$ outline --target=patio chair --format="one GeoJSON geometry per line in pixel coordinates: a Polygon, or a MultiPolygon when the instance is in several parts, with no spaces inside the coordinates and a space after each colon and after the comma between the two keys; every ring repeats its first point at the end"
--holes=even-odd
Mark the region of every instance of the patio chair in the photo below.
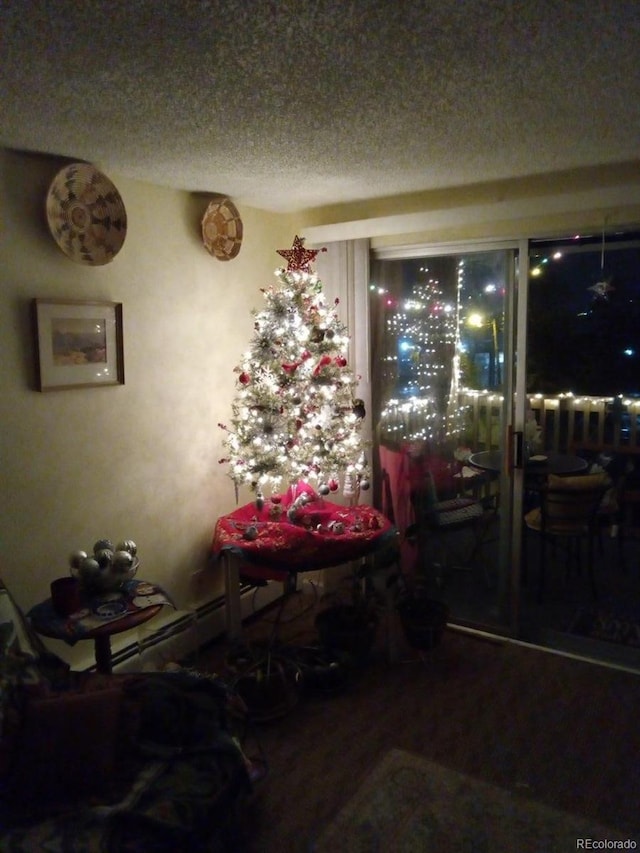
{"type": "MultiPolygon", "coordinates": [[[[481,545],[486,527],[486,509],[482,500],[467,496],[460,496],[439,501],[432,475],[428,471],[425,476],[423,489],[414,488],[411,493],[411,500],[415,521],[405,532],[406,538],[416,540],[420,562],[421,560],[423,570],[428,563],[436,572],[434,579],[438,586],[444,585],[447,575],[453,571],[473,571],[475,558],[481,545]],[[452,541],[453,537],[458,545],[465,541],[467,553],[461,561],[454,561],[453,556],[452,541]],[[466,538],[460,535],[467,530],[470,535],[466,538]]],[[[491,584],[485,571],[485,582],[491,584]]]]}
{"type": "Polygon", "coordinates": [[[593,599],[598,598],[594,574],[594,552],[598,529],[598,510],[605,494],[610,485],[610,480],[606,473],[566,477],[550,475],[545,484],[540,487],[540,505],[526,513],[524,517],[526,528],[540,537],[538,601],[542,601],[545,585],[545,575],[549,553],[548,545],[566,544],[567,556],[566,564],[567,576],[574,565],[580,571],[582,545],[586,542],[587,568],[593,599]]]}
{"type": "Polygon", "coordinates": [[[620,565],[625,573],[628,568],[625,544],[631,541],[640,541],[640,475],[635,471],[623,479],[618,492],[619,511],[618,516],[618,543],[620,565]]]}

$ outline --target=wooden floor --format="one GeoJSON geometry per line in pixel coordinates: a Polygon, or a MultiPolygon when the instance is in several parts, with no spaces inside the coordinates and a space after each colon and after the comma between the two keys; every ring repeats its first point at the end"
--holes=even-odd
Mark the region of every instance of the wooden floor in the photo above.
{"type": "MultiPolygon", "coordinates": [[[[490,641],[448,630],[433,654],[424,662],[404,643],[396,660],[389,661],[385,632],[380,630],[370,659],[356,672],[343,691],[335,694],[305,693],[284,717],[254,727],[269,765],[269,773],[243,817],[245,845],[233,853],[309,853],[314,840],[390,749],[401,748],[537,801],[631,833],[638,831],[640,728],[637,724],[637,709],[640,704],[640,676],[497,639],[490,641]]],[[[312,597],[299,592],[288,605],[287,620],[279,635],[285,642],[299,644],[318,642],[313,623],[314,610],[303,612],[312,597]]],[[[223,673],[229,649],[222,640],[200,654],[199,668],[223,673]]],[[[271,629],[269,612],[245,630],[250,642],[264,638],[271,629]]],[[[247,740],[247,752],[256,750],[256,741],[247,740]]]]}

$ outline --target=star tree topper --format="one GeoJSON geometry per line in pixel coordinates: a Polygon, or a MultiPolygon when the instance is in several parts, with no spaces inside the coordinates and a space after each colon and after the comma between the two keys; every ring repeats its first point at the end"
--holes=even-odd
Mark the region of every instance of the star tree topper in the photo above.
{"type": "Polygon", "coordinates": [[[307,273],[311,272],[310,267],[310,263],[314,261],[319,251],[326,251],[326,247],[321,250],[308,250],[304,248],[304,239],[296,235],[294,239],[292,249],[277,250],[277,253],[285,258],[288,261],[287,272],[296,271],[307,273]]]}

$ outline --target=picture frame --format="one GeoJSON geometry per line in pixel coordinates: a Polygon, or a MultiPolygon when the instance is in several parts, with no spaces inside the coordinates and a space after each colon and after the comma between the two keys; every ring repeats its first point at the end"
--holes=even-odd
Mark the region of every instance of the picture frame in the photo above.
{"type": "Polygon", "coordinates": [[[119,385],[124,384],[123,320],[122,303],[105,301],[91,301],[35,298],[32,302],[32,312],[37,358],[37,387],[39,391],[48,391],[119,385]]]}

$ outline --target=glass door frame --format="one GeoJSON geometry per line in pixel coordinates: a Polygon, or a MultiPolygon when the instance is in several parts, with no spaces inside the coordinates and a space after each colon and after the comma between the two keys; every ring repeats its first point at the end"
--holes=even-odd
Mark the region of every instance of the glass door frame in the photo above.
{"type": "Polygon", "coordinates": [[[519,617],[520,611],[524,476],[523,470],[515,465],[515,436],[524,431],[527,406],[526,381],[527,307],[527,290],[529,255],[529,239],[499,240],[487,239],[450,243],[403,246],[372,249],[372,256],[377,260],[403,260],[462,254],[470,254],[503,250],[511,253],[511,272],[506,283],[504,307],[504,337],[503,400],[501,409],[500,444],[505,448],[500,476],[498,597],[499,625],[477,625],[479,631],[518,637],[520,632],[519,617]]]}
{"type": "Polygon", "coordinates": [[[514,266],[512,279],[506,293],[505,316],[505,359],[504,392],[501,432],[502,444],[505,449],[501,477],[501,492],[499,539],[499,577],[509,584],[500,603],[504,608],[503,614],[509,634],[516,637],[520,635],[520,605],[523,550],[523,517],[524,471],[522,465],[516,465],[516,451],[517,437],[524,435],[527,410],[526,371],[528,277],[529,265],[529,239],[522,239],[512,245],[514,266]]]}

